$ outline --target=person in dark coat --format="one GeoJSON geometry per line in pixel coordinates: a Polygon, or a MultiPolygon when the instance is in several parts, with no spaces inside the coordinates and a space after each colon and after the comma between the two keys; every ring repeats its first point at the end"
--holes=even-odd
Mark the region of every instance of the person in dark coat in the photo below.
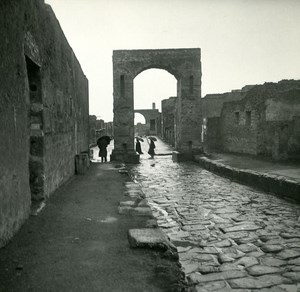
{"type": "Polygon", "coordinates": [[[151,157],[153,159],[155,154],[154,150],[156,146],[155,145],[154,141],[151,139],[150,140],[150,141],[148,153],[151,157]]]}
{"type": "Polygon", "coordinates": [[[141,149],[141,144],[138,138],[136,138],[136,152],[140,153],[138,154],[143,154],[142,150],[141,149]]]}
{"type": "Polygon", "coordinates": [[[99,157],[101,157],[101,162],[107,162],[107,149],[108,141],[105,139],[101,139],[101,138],[97,140],[97,144],[99,148],[99,157]]]}

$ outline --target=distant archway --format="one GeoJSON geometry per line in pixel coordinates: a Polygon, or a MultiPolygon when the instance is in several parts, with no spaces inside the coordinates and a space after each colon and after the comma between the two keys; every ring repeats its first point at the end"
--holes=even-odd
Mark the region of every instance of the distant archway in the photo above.
{"type": "Polygon", "coordinates": [[[140,114],[142,113],[135,112],[134,115],[134,125],[135,125],[139,124],[137,123],[146,124],[146,120],[144,116],[145,115],[140,114]]]}
{"type": "Polygon", "coordinates": [[[201,74],[200,49],[165,49],[161,50],[118,50],[113,52],[114,115],[114,129],[115,147],[112,158],[116,160],[125,160],[135,162],[139,160],[134,149],[134,102],[133,83],[136,76],[143,71],[151,68],[164,69],[173,75],[177,81],[176,121],[175,144],[175,148],[181,152],[190,152],[201,148],[201,119],[199,106],[201,95],[201,74]]]}

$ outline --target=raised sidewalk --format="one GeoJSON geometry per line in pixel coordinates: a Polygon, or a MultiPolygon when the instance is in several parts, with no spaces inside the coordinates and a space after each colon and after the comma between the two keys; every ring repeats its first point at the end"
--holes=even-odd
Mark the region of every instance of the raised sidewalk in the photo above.
{"type": "Polygon", "coordinates": [[[225,176],[235,181],[260,189],[266,192],[270,192],[282,197],[300,202],[300,163],[292,162],[273,162],[250,156],[224,153],[215,153],[206,156],[204,155],[198,155],[194,156],[194,160],[204,168],[219,175],[225,176]]]}

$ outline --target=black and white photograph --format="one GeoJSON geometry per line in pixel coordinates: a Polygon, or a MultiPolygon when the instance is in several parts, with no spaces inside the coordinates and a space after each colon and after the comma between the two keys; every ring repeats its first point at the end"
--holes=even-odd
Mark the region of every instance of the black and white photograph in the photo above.
{"type": "Polygon", "coordinates": [[[300,0],[0,0],[0,292],[296,292],[300,292],[300,0]]]}

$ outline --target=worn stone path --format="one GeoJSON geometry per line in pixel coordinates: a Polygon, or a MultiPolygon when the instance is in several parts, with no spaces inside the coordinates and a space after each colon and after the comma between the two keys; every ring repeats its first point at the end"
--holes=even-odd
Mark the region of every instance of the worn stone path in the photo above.
{"type": "Polygon", "coordinates": [[[191,285],[191,291],[300,291],[300,206],[271,195],[231,181],[225,178],[220,177],[201,168],[195,163],[176,163],[172,162],[171,156],[157,156],[153,159],[148,159],[148,155],[142,155],[140,165],[132,166],[130,172],[135,182],[141,186],[160,228],[164,230],[176,247],[179,255],[179,260],[187,280],[191,285]]]}

